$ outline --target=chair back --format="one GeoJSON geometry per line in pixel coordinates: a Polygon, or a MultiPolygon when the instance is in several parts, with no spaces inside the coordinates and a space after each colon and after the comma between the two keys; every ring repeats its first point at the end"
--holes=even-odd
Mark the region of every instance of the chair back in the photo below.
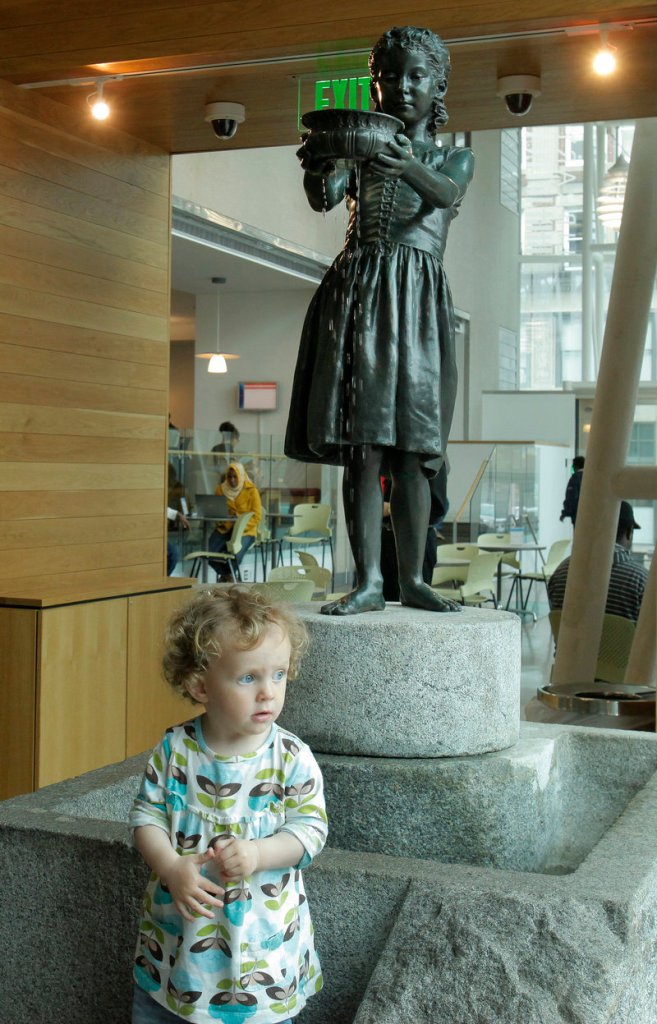
{"type": "Polygon", "coordinates": [[[627,618],[610,614],[605,614],[603,620],[603,627],[596,669],[596,680],[619,684],[623,682],[636,629],[635,623],[627,618]]]}
{"type": "Polygon", "coordinates": [[[238,555],[242,547],[244,532],[254,513],[250,511],[241,514],[234,524],[231,536],[226,546],[227,552],[233,555],[238,555]]]}
{"type": "Polygon", "coordinates": [[[479,594],[487,593],[496,594],[496,576],[498,563],[500,559],[500,555],[494,552],[480,552],[477,557],[470,562],[466,579],[460,589],[463,598],[472,597],[479,594]]]}
{"type": "Polygon", "coordinates": [[[291,536],[310,533],[325,537],[333,536],[329,524],[331,513],[331,506],[327,504],[300,504],[293,507],[293,522],[288,532],[291,536]]]}
{"type": "Polygon", "coordinates": [[[263,506],[262,508],[260,521],[258,522],[256,532],[256,544],[261,544],[270,541],[272,538],[271,530],[268,524],[268,510],[263,506]]]}
{"type": "Polygon", "coordinates": [[[433,568],[431,587],[438,587],[451,581],[462,582],[466,580],[470,561],[480,556],[479,548],[473,544],[445,544],[439,546],[437,550],[437,563],[454,559],[462,561],[463,564],[451,566],[438,564],[433,568]]]}
{"type": "Polygon", "coordinates": [[[309,553],[301,550],[296,550],[295,554],[299,559],[302,565],[308,567],[314,566],[319,567],[319,563],[315,557],[309,553]]]}
{"type": "Polygon", "coordinates": [[[495,532],[491,532],[489,533],[480,534],[477,538],[477,545],[482,546],[509,545],[511,541],[510,532],[501,533],[495,532]]]}
{"type": "MultiPolygon", "coordinates": [[[[595,680],[607,683],[622,684],[636,630],[636,624],[631,620],[623,617],[610,614],[604,614],[602,632],[595,673],[595,680]]],[[[556,645],[558,637],[562,611],[558,609],[550,612],[549,616],[553,637],[556,645]]]]}
{"type": "Polygon", "coordinates": [[[279,566],[271,569],[268,574],[266,583],[272,582],[296,580],[312,580],[314,585],[314,593],[325,597],[331,582],[331,571],[316,564],[307,566],[279,566]]]}
{"type": "Polygon", "coordinates": [[[250,585],[252,589],[261,593],[273,602],[301,604],[311,602],[315,584],[311,579],[296,579],[294,580],[274,580],[263,583],[254,583],[250,585]]]}
{"type": "Polygon", "coordinates": [[[557,609],[549,611],[549,620],[553,639],[556,649],[561,617],[561,609],[557,609]]]}
{"type": "Polygon", "coordinates": [[[549,578],[564,558],[567,550],[571,543],[569,539],[554,541],[550,548],[542,571],[546,579],[549,578]]]}
{"type": "Polygon", "coordinates": [[[439,546],[437,550],[437,559],[439,562],[445,559],[460,559],[469,561],[478,556],[480,552],[478,546],[474,544],[445,544],[439,546]]]}
{"type": "MultiPolygon", "coordinates": [[[[487,533],[479,535],[477,539],[477,546],[492,547],[498,545],[509,545],[511,542],[511,536],[509,532],[504,533],[487,533]]],[[[520,571],[521,565],[518,556],[516,552],[502,552],[500,560],[506,565],[511,566],[515,571],[520,571]]]]}

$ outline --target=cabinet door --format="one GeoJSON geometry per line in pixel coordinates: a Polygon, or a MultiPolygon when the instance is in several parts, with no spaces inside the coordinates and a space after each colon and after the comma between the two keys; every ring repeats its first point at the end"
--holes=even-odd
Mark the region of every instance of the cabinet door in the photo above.
{"type": "Polygon", "coordinates": [[[118,598],[40,610],[37,741],[37,786],[41,787],[125,758],[127,623],[127,598],[118,598]]]}
{"type": "Polygon", "coordinates": [[[199,706],[177,694],[163,678],[161,670],[164,632],[169,618],[180,605],[190,600],[193,590],[187,589],[133,596],[128,599],[128,644],[126,757],[152,748],[159,740],[167,727],[181,722],[198,714],[199,706]]]}
{"type": "Polygon", "coordinates": [[[0,691],[2,695],[2,711],[0,715],[0,744],[2,767],[0,774],[0,800],[32,791],[34,787],[34,762],[37,624],[37,611],[29,608],[0,608],[0,691]]]}

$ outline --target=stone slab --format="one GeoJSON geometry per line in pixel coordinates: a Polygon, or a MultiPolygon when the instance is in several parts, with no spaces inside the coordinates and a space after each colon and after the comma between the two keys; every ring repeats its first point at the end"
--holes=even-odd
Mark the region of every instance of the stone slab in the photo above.
{"type": "Polygon", "coordinates": [[[502,751],[457,758],[408,759],[317,755],[324,779],[333,848],[533,872],[564,873],[575,870],[657,768],[654,746],[648,746],[627,772],[627,746],[623,736],[609,736],[603,747],[590,741],[588,730],[575,729],[548,731],[524,722],[518,743],[502,751]]]}
{"type": "MultiPolygon", "coordinates": [[[[537,725],[522,726],[521,736],[532,735],[558,752],[565,779],[583,779],[581,793],[566,791],[564,813],[599,817],[614,777],[630,799],[575,870],[566,875],[549,875],[370,853],[326,850],[305,876],[327,985],[304,1012],[304,1024],[473,1024],[653,1024],[657,1017],[657,739],[656,735],[537,725]]],[[[0,1020],[5,1024],[88,1024],[92,1020],[121,1024],[129,1020],[132,955],[147,869],[130,845],[128,828],[120,819],[146,758],[141,756],[0,805],[0,941],[3,951],[3,983],[0,987],[0,1020]]]]}
{"type": "Polygon", "coordinates": [[[388,604],[384,612],[344,617],[325,616],[304,607],[300,612],[311,634],[311,646],[303,661],[299,680],[289,685],[280,723],[305,739],[316,752],[395,757],[440,757],[482,753],[509,747],[518,739],[520,692],[520,621],[514,614],[482,609],[468,609],[452,614],[437,614],[388,604]]]}

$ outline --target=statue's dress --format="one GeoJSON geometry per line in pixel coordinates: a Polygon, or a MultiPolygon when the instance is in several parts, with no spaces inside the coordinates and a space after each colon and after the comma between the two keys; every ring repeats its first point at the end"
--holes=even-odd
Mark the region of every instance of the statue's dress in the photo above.
{"type": "MultiPolygon", "coordinates": [[[[454,347],[454,316],[450,292],[442,261],[449,225],[458,212],[458,204],[446,209],[433,207],[405,182],[380,175],[366,163],[359,171],[344,176],[344,189],[350,213],[345,246],[326,273],[311,302],[305,319],[296,368],[285,443],[285,454],[300,461],[342,464],[345,460],[345,446],[372,444],[420,453],[426,474],[433,475],[441,466],[452,418],[457,382],[454,347]]],[[[413,147],[416,159],[438,171],[457,150],[431,144],[413,147]]]]}

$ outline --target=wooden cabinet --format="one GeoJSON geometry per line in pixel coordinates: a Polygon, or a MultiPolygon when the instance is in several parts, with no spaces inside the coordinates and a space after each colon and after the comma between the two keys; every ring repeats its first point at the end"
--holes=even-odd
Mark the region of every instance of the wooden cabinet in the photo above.
{"type": "Polygon", "coordinates": [[[5,798],[29,791],[125,758],[153,746],[166,727],[194,714],[193,704],[174,693],[160,676],[163,628],[174,609],[190,597],[191,580],[166,578],[123,595],[114,591],[78,594],[70,589],[38,594],[6,593],[0,596],[0,691],[2,698],[0,737],[3,765],[0,774],[0,798],[5,798]]]}

